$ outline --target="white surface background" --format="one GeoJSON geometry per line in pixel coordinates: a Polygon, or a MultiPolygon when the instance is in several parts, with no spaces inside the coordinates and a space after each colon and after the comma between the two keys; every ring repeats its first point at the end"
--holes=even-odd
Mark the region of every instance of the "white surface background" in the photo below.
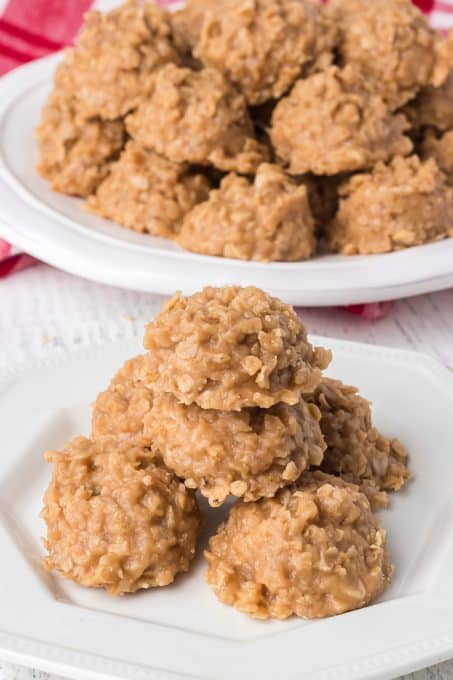
{"type": "MultiPolygon", "coordinates": [[[[127,337],[141,336],[144,324],[160,309],[163,297],[121,290],[88,282],[57,271],[43,264],[0,281],[0,371],[18,363],[25,363],[34,358],[40,359],[93,343],[98,344],[127,337]]],[[[443,292],[396,302],[387,317],[377,322],[369,322],[338,309],[304,309],[302,315],[310,331],[322,335],[419,350],[436,357],[453,369],[453,290],[443,292]]],[[[0,662],[0,680],[49,680],[47,674],[11,666],[0,662]]],[[[453,661],[406,677],[412,680],[453,680],[453,661]]]]}

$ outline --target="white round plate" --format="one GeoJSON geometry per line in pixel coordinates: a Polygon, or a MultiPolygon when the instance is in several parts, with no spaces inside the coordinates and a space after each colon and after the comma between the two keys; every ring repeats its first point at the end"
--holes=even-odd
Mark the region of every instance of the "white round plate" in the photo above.
{"type": "Polygon", "coordinates": [[[83,209],[83,202],[51,191],[35,170],[37,155],[33,132],[39,121],[41,107],[51,86],[53,72],[61,55],[55,55],[21,67],[0,79],[0,234],[16,245],[46,262],[69,272],[100,282],[153,293],[170,294],[180,288],[186,295],[208,284],[218,286],[230,284],[255,285],[267,290],[292,304],[313,306],[370,302],[402,297],[453,287],[453,239],[385,255],[369,256],[324,256],[302,263],[256,263],[199,255],[184,251],[169,241],[132,232],[113,223],[88,214],[83,209]]]}
{"type": "Polygon", "coordinates": [[[412,481],[391,500],[390,509],[382,514],[395,571],[391,587],[372,606],[323,620],[258,621],[220,603],[204,582],[205,564],[201,550],[225,516],[225,507],[210,511],[204,506],[204,524],[197,557],[189,573],[176,579],[173,585],[123,597],[111,597],[100,589],[83,588],[42,568],[44,524],[38,515],[51,470],[41,452],[60,447],[75,436],[90,430],[90,404],[125,359],[142,351],[137,340],[61,354],[56,360],[5,372],[0,377],[0,421],[2,425],[2,459],[0,467],[0,658],[78,680],[386,680],[453,657],[453,496],[450,489],[453,476],[453,375],[444,367],[422,354],[318,338],[311,338],[334,351],[328,374],[358,386],[373,403],[373,420],[386,437],[398,435],[409,449],[412,481]]]}

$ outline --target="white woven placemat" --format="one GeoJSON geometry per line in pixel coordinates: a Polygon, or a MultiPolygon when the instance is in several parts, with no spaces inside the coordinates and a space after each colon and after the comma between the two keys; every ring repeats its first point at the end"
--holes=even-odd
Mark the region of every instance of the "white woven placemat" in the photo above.
{"type": "MultiPolygon", "coordinates": [[[[26,362],[35,357],[39,359],[86,345],[98,344],[130,337],[142,337],[144,325],[160,310],[164,298],[157,295],[124,290],[90,282],[43,265],[40,265],[0,281],[0,369],[19,363],[26,362]]],[[[339,309],[332,308],[302,309],[302,316],[310,332],[318,334],[370,343],[415,349],[432,355],[453,368],[453,290],[397,301],[387,317],[377,322],[369,322],[339,309]]]]}

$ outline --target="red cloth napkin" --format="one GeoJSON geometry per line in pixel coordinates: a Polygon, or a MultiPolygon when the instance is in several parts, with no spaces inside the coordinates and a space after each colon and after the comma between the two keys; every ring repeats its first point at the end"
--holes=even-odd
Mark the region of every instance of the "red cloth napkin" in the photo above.
{"type": "MultiPolygon", "coordinates": [[[[9,0],[0,17],[0,76],[17,66],[59,50],[72,41],[82,23],[83,14],[92,6],[92,0],[73,0],[63,3],[59,0],[9,0]]],[[[38,263],[36,259],[26,253],[14,252],[10,244],[0,238],[0,279],[38,263]]]]}
{"type": "MultiPolygon", "coordinates": [[[[17,66],[56,51],[72,42],[82,22],[84,13],[92,6],[97,4],[92,0],[72,0],[66,3],[59,0],[9,0],[0,17],[0,76],[17,66]]],[[[12,253],[9,245],[0,238],[0,278],[21,270],[37,262],[33,257],[23,253],[12,253]]],[[[426,13],[436,19],[436,25],[443,26],[442,15],[453,14],[453,0],[412,0],[426,13]]],[[[346,306],[347,310],[368,320],[375,320],[385,315],[392,303],[387,303],[346,306]]],[[[161,5],[170,5],[178,0],[160,0],[161,5]]]]}

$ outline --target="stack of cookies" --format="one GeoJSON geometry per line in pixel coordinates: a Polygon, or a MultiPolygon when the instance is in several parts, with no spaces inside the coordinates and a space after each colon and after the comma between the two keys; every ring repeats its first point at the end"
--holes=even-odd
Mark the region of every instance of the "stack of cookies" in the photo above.
{"type": "Polygon", "coordinates": [[[186,482],[187,487],[199,489],[213,507],[220,505],[231,495],[250,501],[273,496],[281,488],[295,481],[306,468],[321,463],[325,446],[319,425],[320,413],[316,406],[304,399],[320,384],[321,370],[328,364],[330,353],[320,348],[313,348],[307,339],[305,328],[292,309],[255,288],[208,288],[187,299],[176,295],[161,315],[147,326],[145,345],[148,350],[148,375],[153,385],[154,396],[153,407],[145,417],[145,433],[161,453],[165,464],[186,482]]]}
{"type": "Polygon", "coordinates": [[[330,360],[330,351],[312,345],[295,310],[254,287],[207,288],[187,298],[177,294],[146,328],[144,343],[147,352],[126,362],[94,404],[91,439],[77,438],[62,453],[52,452],[48,457],[57,464],[47,493],[43,515],[48,527],[46,566],[84,585],[102,587],[113,594],[169,584],[178,572],[187,570],[194,553],[201,520],[195,493],[203,495],[212,508],[237,498],[227,520],[209,541],[207,580],[222,601],[258,618],[323,617],[363,606],[377,597],[389,583],[392,571],[386,547],[386,536],[371,508],[386,505],[386,490],[400,488],[407,478],[406,453],[397,440],[387,440],[372,426],[370,406],[354,389],[322,375],[330,360]]]}

